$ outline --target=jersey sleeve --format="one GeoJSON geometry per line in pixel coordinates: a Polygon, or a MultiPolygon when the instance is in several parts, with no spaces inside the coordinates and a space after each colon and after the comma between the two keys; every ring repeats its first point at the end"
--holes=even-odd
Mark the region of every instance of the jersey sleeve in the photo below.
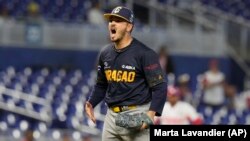
{"type": "Polygon", "coordinates": [[[153,51],[149,50],[151,51],[147,51],[143,56],[143,64],[142,62],[143,67],[143,71],[144,71],[147,82],[150,87],[152,87],[161,83],[165,81],[165,76],[159,62],[159,58],[157,54],[153,51]]]}
{"type": "Polygon", "coordinates": [[[93,91],[92,91],[90,96],[88,100],[92,105],[94,107],[104,99],[106,92],[107,86],[107,82],[104,71],[104,65],[102,59],[101,52],[98,56],[98,61],[96,71],[97,69],[97,74],[96,83],[93,88],[93,91]]]}
{"type": "Polygon", "coordinates": [[[167,84],[164,77],[163,71],[159,63],[159,58],[157,54],[153,51],[148,51],[144,54],[143,59],[143,68],[146,79],[147,82],[152,91],[152,100],[150,105],[149,110],[155,111],[157,113],[154,115],[158,116],[161,116],[162,112],[166,99],[166,92],[167,84]]]}
{"type": "Polygon", "coordinates": [[[102,54],[100,54],[98,58],[97,69],[96,67],[97,73],[96,83],[99,85],[107,85],[107,81],[104,70],[104,64],[102,60],[102,54]]]}

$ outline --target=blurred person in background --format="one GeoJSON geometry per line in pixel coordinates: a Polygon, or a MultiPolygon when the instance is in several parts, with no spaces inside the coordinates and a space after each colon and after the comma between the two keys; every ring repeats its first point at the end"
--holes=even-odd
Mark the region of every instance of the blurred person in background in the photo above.
{"type": "Polygon", "coordinates": [[[40,5],[37,3],[33,1],[32,1],[28,3],[27,8],[27,13],[26,18],[27,22],[37,23],[41,22],[42,18],[42,16],[40,12],[40,5]]]}
{"type": "Polygon", "coordinates": [[[197,111],[190,103],[183,101],[180,100],[181,94],[180,96],[180,91],[176,86],[170,85],[168,86],[167,95],[167,100],[165,103],[161,117],[156,117],[155,120],[155,124],[164,125],[199,125],[203,124],[203,120],[202,115],[197,112],[197,111]]]}
{"type": "Polygon", "coordinates": [[[247,109],[250,110],[250,94],[246,99],[246,101],[247,109]]]}
{"type": "Polygon", "coordinates": [[[94,1],[92,2],[92,6],[91,8],[88,12],[88,19],[89,23],[97,26],[104,26],[106,22],[105,21],[104,17],[103,16],[104,12],[101,10],[100,5],[98,1],[94,1]]]}
{"type": "Polygon", "coordinates": [[[169,55],[167,50],[167,46],[163,45],[165,46],[161,46],[159,50],[158,49],[159,60],[161,67],[162,68],[164,73],[167,76],[165,77],[167,82],[170,85],[174,85],[175,83],[175,81],[176,77],[175,79],[174,68],[173,63],[170,56],[169,55]]]}
{"type": "Polygon", "coordinates": [[[236,86],[230,84],[226,84],[225,87],[225,93],[226,105],[228,109],[235,109],[236,107],[237,90],[236,86]]]}
{"type": "Polygon", "coordinates": [[[238,94],[237,94],[235,102],[235,106],[237,110],[245,110],[250,111],[250,90],[246,90],[242,92],[241,92],[238,94]]]}
{"type": "Polygon", "coordinates": [[[220,71],[219,65],[219,61],[216,59],[211,59],[209,62],[209,69],[204,73],[203,78],[203,103],[208,106],[210,106],[215,109],[220,108],[225,102],[225,93],[224,89],[225,85],[225,77],[224,73],[220,71]]]}
{"type": "Polygon", "coordinates": [[[26,24],[26,32],[25,36],[27,43],[31,44],[32,45],[37,45],[41,43],[43,39],[42,40],[43,28],[42,29],[43,23],[42,25],[43,18],[40,12],[40,5],[37,3],[33,1],[30,1],[27,6],[27,14],[24,20],[25,20],[26,24]]]}
{"type": "Polygon", "coordinates": [[[166,74],[174,73],[174,68],[172,60],[170,56],[169,55],[168,50],[167,52],[167,47],[165,46],[161,46],[159,50],[158,51],[160,64],[162,68],[166,74]]]}
{"type": "Polygon", "coordinates": [[[181,100],[182,100],[189,103],[194,106],[195,106],[194,103],[193,95],[190,87],[190,75],[186,74],[183,74],[179,76],[177,80],[177,85],[180,91],[181,100]]]}
{"type": "Polygon", "coordinates": [[[9,13],[10,15],[8,7],[4,6],[6,5],[1,5],[0,8],[0,19],[8,19],[9,17],[9,13]]]}
{"type": "Polygon", "coordinates": [[[82,138],[82,141],[92,141],[92,136],[88,134],[86,136],[85,134],[82,138]]]}
{"type": "Polygon", "coordinates": [[[34,141],[33,132],[33,130],[29,129],[30,130],[26,130],[24,133],[24,136],[22,140],[20,141],[34,141]]]}
{"type": "Polygon", "coordinates": [[[0,30],[2,30],[2,27],[5,22],[9,19],[9,10],[5,5],[1,5],[3,6],[0,6],[0,30]]]}
{"type": "Polygon", "coordinates": [[[64,133],[62,139],[62,141],[71,141],[71,139],[68,133],[64,133]]]}

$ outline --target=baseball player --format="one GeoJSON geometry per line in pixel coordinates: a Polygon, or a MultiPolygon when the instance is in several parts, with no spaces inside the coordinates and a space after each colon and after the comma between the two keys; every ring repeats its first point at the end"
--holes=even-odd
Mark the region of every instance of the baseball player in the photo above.
{"type": "Polygon", "coordinates": [[[167,125],[191,125],[189,124],[195,125],[199,125],[203,123],[203,121],[202,117],[190,103],[184,101],[180,101],[180,93],[178,88],[174,86],[170,85],[172,86],[168,86],[167,96],[167,100],[165,104],[163,110],[162,115],[161,117],[157,117],[155,118],[155,122],[156,124],[167,125]]]}
{"type": "Polygon", "coordinates": [[[85,105],[85,111],[88,117],[94,122],[96,121],[93,111],[93,108],[104,99],[108,107],[107,113],[105,118],[102,137],[102,141],[116,141],[121,140],[132,141],[145,141],[149,140],[149,129],[150,121],[153,121],[154,116],[160,116],[166,99],[165,90],[166,92],[166,84],[163,72],[158,61],[158,57],[157,53],[139,41],[131,35],[132,30],[134,26],[134,15],[132,11],[125,7],[117,6],[119,7],[114,8],[111,13],[104,14],[104,17],[109,21],[108,26],[110,37],[112,43],[104,47],[100,52],[99,56],[96,85],[85,105]],[[141,114],[145,115],[133,120],[130,116],[142,115],[141,114]],[[137,128],[134,123],[140,123],[137,128]],[[127,123],[123,128],[122,123],[127,123]],[[146,119],[145,121],[141,122],[142,119],[146,119]],[[146,117],[150,119],[149,121],[146,117]]]}

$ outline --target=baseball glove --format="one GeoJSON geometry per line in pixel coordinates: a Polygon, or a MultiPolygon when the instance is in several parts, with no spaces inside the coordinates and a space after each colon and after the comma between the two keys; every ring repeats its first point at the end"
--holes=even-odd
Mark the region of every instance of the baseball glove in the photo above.
{"type": "Polygon", "coordinates": [[[115,124],[118,126],[126,128],[140,128],[144,122],[145,123],[146,123],[148,127],[153,124],[153,122],[149,116],[145,113],[127,114],[129,113],[119,113],[115,119],[115,124]]]}

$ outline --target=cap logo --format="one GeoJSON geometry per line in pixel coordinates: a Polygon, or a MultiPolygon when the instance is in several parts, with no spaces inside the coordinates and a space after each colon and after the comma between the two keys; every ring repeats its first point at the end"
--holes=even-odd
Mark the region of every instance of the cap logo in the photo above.
{"type": "Polygon", "coordinates": [[[133,20],[134,17],[132,13],[129,20],[132,24],[133,20]]]}
{"type": "Polygon", "coordinates": [[[122,8],[123,7],[119,7],[115,8],[112,12],[113,13],[119,13],[122,8]]]}

